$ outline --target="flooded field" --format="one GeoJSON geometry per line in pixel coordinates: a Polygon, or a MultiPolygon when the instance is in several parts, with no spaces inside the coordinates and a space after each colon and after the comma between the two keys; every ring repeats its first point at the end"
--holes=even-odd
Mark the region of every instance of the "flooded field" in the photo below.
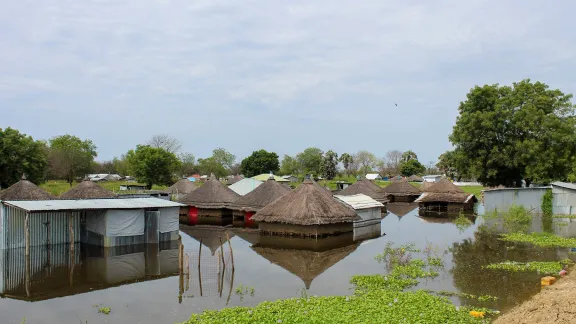
{"type": "MultiPolygon", "coordinates": [[[[481,305],[504,311],[525,300],[541,289],[538,274],[483,269],[484,265],[506,261],[552,261],[567,258],[569,249],[542,249],[497,240],[497,234],[478,231],[483,218],[469,217],[470,222],[456,222],[438,218],[420,217],[414,205],[391,205],[388,214],[382,221],[377,238],[361,240],[351,234],[316,241],[313,248],[302,251],[302,240],[261,237],[251,229],[181,226],[180,232],[184,246],[184,275],[179,276],[178,249],[177,244],[142,246],[110,250],[77,246],[73,255],[66,245],[36,248],[31,251],[32,261],[26,265],[23,250],[6,250],[0,253],[0,311],[3,323],[48,323],[172,323],[184,321],[193,313],[233,306],[253,306],[263,301],[307,295],[344,295],[353,293],[349,281],[352,275],[386,273],[386,267],[374,259],[390,241],[396,246],[409,243],[440,257],[444,264],[436,278],[423,281],[414,288],[495,296],[498,300],[481,305]],[[98,312],[99,307],[109,307],[111,312],[107,315],[98,312]],[[226,240],[227,234],[230,238],[233,256],[226,240]],[[232,257],[235,267],[232,272],[232,257]]],[[[558,228],[561,234],[573,233],[571,218],[558,228]]],[[[476,300],[452,297],[457,304],[476,305],[476,300]]],[[[482,213],[482,206],[478,206],[478,213],[482,213]]]]}

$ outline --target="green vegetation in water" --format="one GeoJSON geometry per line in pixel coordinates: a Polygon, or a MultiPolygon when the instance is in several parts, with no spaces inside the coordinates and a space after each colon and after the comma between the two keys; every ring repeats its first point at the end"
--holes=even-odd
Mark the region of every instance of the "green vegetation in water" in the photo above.
{"type": "Polygon", "coordinates": [[[411,243],[409,244],[405,244],[399,247],[393,247],[392,242],[387,242],[383,252],[375,256],[375,260],[379,262],[385,264],[388,270],[392,270],[395,266],[402,265],[406,265],[411,262],[412,258],[412,254],[420,252],[420,250],[415,248],[415,245],[411,243]]]}
{"type": "Polygon", "coordinates": [[[508,212],[503,214],[504,224],[507,229],[512,232],[525,232],[529,230],[532,224],[532,216],[528,210],[525,207],[517,205],[513,205],[509,208],[508,212]]]}
{"type": "Polygon", "coordinates": [[[564,265],[572,262],[569,260],[562,260],[564,261],[541,262],[527,262],[523,263],[521,262],[507,261],[499,263],[489,264],[483,268],[489,269],[498,270],[503,270],[515,272],[532,272],[534,271],[541,274],[554,275],[558,274],[558,272],[562,270],[564,265]]]}
{"type": "Polygon", "coordinates": [[[437,257],[428,257],[427,262],[428,260],[428,264],[432,267],[444,267],[444,264],[441,258],[437,257]]]}
{"type": "Polygon", "coordinates": [[[530,243],[536,246],[543,247],[576,247],[576,238],[566,238],[558,236],[553,234],[547,233],[533,233],[529,234],[521,233],[511,233],[509,234],[502,234],[500,239],[504,241],[522,243],[530,243]]]}
{"type": "Polygon", "coordinates": [[[454,224],[458,229],[461,233],[473,224],[464,214],[460,213],[458,217],[454,220],[454,224]]]}
{"type": "Polygon", "coordinates": [[[488,295],[484,295],[478,296],[470,294],[457,292],[443,291],[439,291],[434,293],[443,296],[455,296],[467,299],[481,301],[479,302],[497,301],[498,297],[488,295]]]}
{"type": "Polygon", "coordinates": [[[108,307],[100,307],[98,310],[98,312],[103,314],[108,315],[111,311],[112,310],[108,307]]]}
{"type": "Polygon", "coordinates": [[[333,296],[311,297],[295,298],[262,303],[253,308],[239,307],[229,308],[218,311],[207,311],[192,316],[185,324],[206,323],[375,323],[398,323],[402,322],[413,323],[484,323],[485,320],[473,317],[469,314],[470,308],[454,306],[447,297],[435,296],[423,290],[406,292],[402,290],[417,285],[418,279],[434,277],[438,274],[425,268],[431,266],[422,260],[406,260],[405,256],[416,250],[413,245],[404,245],[398,248],[387,245],[385,251],[376,258],[380,260],[387,260],[394,268],[386,275],[364,275],[352,277],[351,281],[356,287],[353,296],[333,296]]]}
{"type": "Polygon", "coordinates": [[[253,287],[245,286],[241,284],[241,285],[236,288],[235,293],[235,294],[240,296],[240,300],[243,300],[244,297],[249,295],[252,297],[254,297],[255,293],[255,289],[253,287]]]}

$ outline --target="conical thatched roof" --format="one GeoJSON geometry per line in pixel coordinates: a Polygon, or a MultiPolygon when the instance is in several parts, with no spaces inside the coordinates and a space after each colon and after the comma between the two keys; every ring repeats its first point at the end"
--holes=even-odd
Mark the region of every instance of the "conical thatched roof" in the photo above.
{"type": "Polygon", "coordinates": [[[421,191],[407,182],[406,180],[399,180],[401,181],[396,181],[387,186],[384,190],[388,195],[399,196],[417,196],[421,194],[421,191]]]}
{"type": "Polygon", "coordinates": [[[429,188],[435,184],[435,182],[432,182],[424,181],[422,184],[420,189],[424,192],[426,192],[428,188],[429,188]]]}
{"type": "Polygon", "coordinates": [[[423,178],[417,175],[413,175],[409,177],[408,176],[407,181],[412,182],[423,182],[424,180],[423,178]]]}
{"type": "Polygon", "coordinates": [[[54,197],[42,189],[31,182],[27,180],[25,176],[22,176],[22,179],[8,188],[4,190],[0,193],[0,200],[7,201],[19,201],[42,200],[52,200],[56,198],[54,197]]]}
{"type": "Polygon", "coordinates": [[[254,246],[251,247],[255,252],[269,261],[285,269],[302,279],[307,289],[309,289],[313,279],[355,251],[360,244],[356,243],[351,245],[322,252],[307,251],[303,250],[283,249],[254,246]]]}
{"type": "Polygon", "coordinates": [[[171,186],[164,191],[164,192],[172,194],[188,194],[192,192],[198,188],[199,186],[194,182],[193,182],[186,178],[184,178],[179,180],[171,186]]]}
{"type": "Polygon", "coordinates": [[[406,215],[418,207],[418,203],[389,203],[387,206],[387,210],[392,213],[399,217],[402,217],[406,215]]]}
{"type": "Polygon", "coordinates": [[[245,178],[241,175],[237,175],[235,176],[226,183],[229,185],[231,185],[239,181],[244,179],[245,178]]]}
{"type": "Polygon", "coordinates": [[[460,188],[452,183],[452,182],[445,178],[442,179],[426,189],[425,192],[442,193],[464,193],[464,191],[460,188]]]}
{"type": "Polygon", "coordinates": [[[212,256],[219,250],[221,246],[227,242],[228,236],[231,240],[235,235],[232,231],[230,231],[225,228],[218,226],[205,225],[187,226],[180,225],[180,230],[186,234],[193,238],[199,242],[201,241],[202,245],[210,249],[212,256]]]}
{"type": "Polygon", "coordinates": [[[461,193],[457,192],[435,193],[437,192],[425,192],[414,202],[423,203],[439,202],[452,203],[467,203],[474,202],[474,203],[478,201],[475,195],[462,192],[461,193]]]}
{"type": "Polygon", "coordinates": [[[290,192],[258,211],[252,219],[256,221],[271,222],[301,225],[313,225],[328,224],[344,222],[353,222],[357,216],[353,210],[336,201],[335,199],[319,186],[314,184],[311,180],[307,179],[296,189],[290,192]]]}
{"type": "Polygon", "coordinates": [[[179,199],[179,202],[199,208],[211,209],[230,208],[235,201],[242,197],[217,180],[212,177],[205,184],[192,192],[179,199]]]}
{"type": "Polygon", "coordinates": [[[340,195],[349,196],[351,195],[362,194],[366,195],[379,202],[383,203],[388,201],[387,197],[384,191],[378,186],[369,180],[364,178],[348,187],[338,193],[340,195]]]}
{"type": "Polygon", "coordinates": [[[233,205],[233,209],[248,211],[257,211],[262,208],[288,193],[291,191],[288,187],[275,181],[273,177],[246,195],[237,200],[233,205]]]}
{"type": "Polygon", "coordinates": [[[89,199],[96,199],[115,198],[118,196],[110,191],[93,182],[86,178],[84,181],[72,188],[66,192],[60,195],[60,199],[76,200],[89,199]]]}

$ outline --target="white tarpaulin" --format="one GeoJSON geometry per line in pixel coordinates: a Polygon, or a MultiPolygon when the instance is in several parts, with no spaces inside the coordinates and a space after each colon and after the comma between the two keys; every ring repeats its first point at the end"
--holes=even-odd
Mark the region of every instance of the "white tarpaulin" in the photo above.
{"type": "Polygon", "coordinates": [[[107,228],[106,236],[130,236],[143,235],[145,226],[144,210],[140,209],[138,210],[110,210],[106,211],[106,219],[107,228]]]}
{"type": "Polygon", "coordinates": [[[159,225],[158,228],[160,233],[164,233],[176,231],[179,229],[179,207],[173,207],[171,208],[159,208],[160,216],[158,221],[159,225]]]}
{"type": "Polygon", "coordinates": [[[106,211],[97,210],[93,211],[86,211],[86,229],[91,232],[99,234],[105,236],[106,234],[106,211]]]}

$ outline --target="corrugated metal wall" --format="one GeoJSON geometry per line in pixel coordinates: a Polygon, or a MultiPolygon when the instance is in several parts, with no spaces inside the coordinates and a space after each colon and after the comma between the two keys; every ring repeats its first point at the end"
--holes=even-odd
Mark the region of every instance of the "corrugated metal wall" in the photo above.
{"type": "MultiPolygon", "coordinates": [[[[42,213],[31,213],[29,217],[30,223],[30,246],[37,246],[49,244],[54,244],[69,243],[70,239],[69,224],[69,213],[65,212],[44,212],[42,213]]],[[[18,208],[7,206],[3,206],[3,224],[2,233],[3,249],[25,247],[25,224],[26,212],[18,208]]],[[[73,229],[75,234],[74,241],[80,242],[80,212],[70,212],[73,216],[73,229]]]]}
{"type": "Polygon", "coordinates": [[[513,204],[523,206],[534,213],[541,213],[542,198],[548,188],[523,188],[515,190],[514,189],[490,190],[484,192],[484,206],[486,212],[491,212],[497,210],[500,212],[506,212],[513,204]]]}
{"type": "Polygon", "coordinates": [[[574,190],[556,186],[553,186],[553,213],[559,215],[571,215],[576,214],[576,191],[574,190]]]}

